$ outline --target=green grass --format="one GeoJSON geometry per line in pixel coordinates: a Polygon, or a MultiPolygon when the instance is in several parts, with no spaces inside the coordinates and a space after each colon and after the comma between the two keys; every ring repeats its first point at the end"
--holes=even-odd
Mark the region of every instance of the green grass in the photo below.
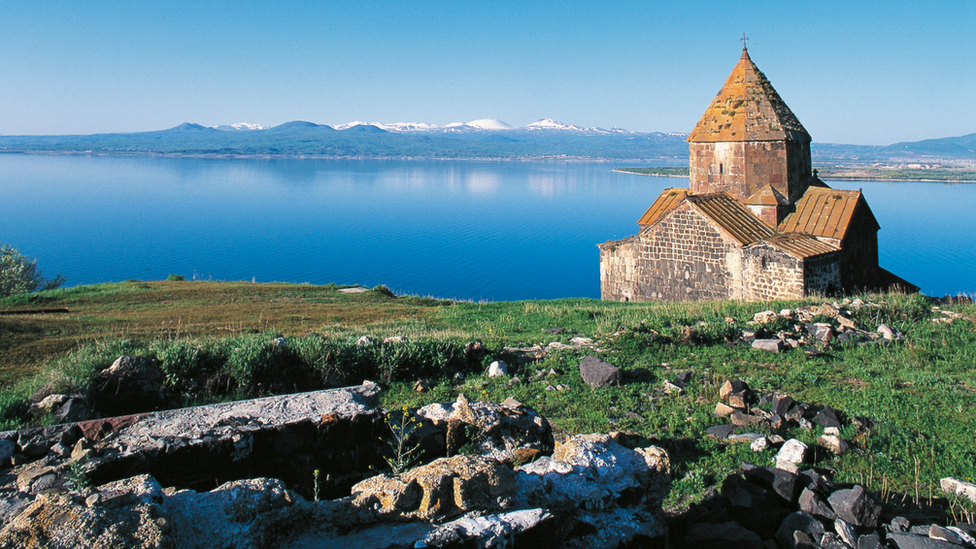
{"type": "MultiPolygon", "coordinates": [[[[905,342],[891,345],[840,345],[815,358],[798,351],[774,355],[728,344],[757,312],[820,303],[816,299],[796,302],[617,303],[583,299],[486,303],[458,303],[394,295],[380,288],[360,294],[342,294],[336,286],[171,281],[110,284],[64,289],[0,301],[0,310],[68,306],[69,314],[0,316],[0,352],[6,383],[0,394],[0,417],[7,428],[45,420],[24,415],[31,399],[54,391],[87,394],[97,373],[121,354],[152,356],[161,361],[171,406],[343,385],[369,377],[386,385],[380,399],[385,406],[408,407],[453,400],[459,395],[499,402],[511,396],[547,416],[559,435],[623,430],[666,448],[672,457],[674,485],[666,503],[672,509],[682,509],[747,461],[769,465],[774,450],[755,455],[745,444],[726,444],[702,437],[706,428],[723,422],[712,415],[722,382],[741,378],[758,392],[785,391],[801,402],[835,407],[849,416],[866,416],[877,423],[870,434],[859,434],[849,425],[842,432],[857,450],[839,458],[821,455],[819,466],[835,468],[838,481],[862,483],[892,508],[906,513],[917,497],[939,496],[938,481],[941,477],[976,478],[976,328],[976,305],[944,306],[968,318],[937,324],[929,300],[922,296],[862,296],[884,306],[857,310],[853,319],[868,330],[884,322],[905,333],[905,342]],[[590,352],[624,370],[623,386],[594,391],[579,378],[578,363],[590,352]],[[597,350],[575,349],[550,350],[542,360],[521,362],[506,348],[565,342],[578,335],[593,338],[597,350]],[[660,385],[685,369],[694,371],[694,380],[682,395],[665,395],[660,385]],[[481,375],[490,360],[508,360],[512,374],[501,379],[481,375]],[[490,352],[481,360],[467,360],[463,345],[478,339],[490,352]],[[426,379],[432,390],[420,394],[412,389],[417,379],[426,379]],[[362,334],[375,338],[371,346],[356,343],[362,334]],[[403,336],[403,341],[382,343],[389,336],[403,336]],[[287,345],[273,343],[278,335],[287,338],[287,345]],[[543,331],[563,327],[560,335],[543,331]]],[[[813,443],[818,433],[796,429],[780,434],[813,443]]],[[[771,333],[792,327],[785,319],[767,328],[771,333]]]]}

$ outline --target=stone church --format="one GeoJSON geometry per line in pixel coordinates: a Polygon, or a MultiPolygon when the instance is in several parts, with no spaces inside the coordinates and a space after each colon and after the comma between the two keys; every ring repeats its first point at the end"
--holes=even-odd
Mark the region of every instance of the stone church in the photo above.
{"type": "Polygon", "coordinates": [[[830,189],[811,168],[810,136],[743,48],[739,61],[689,137],[690,189],[665,189],[638,221],[639,233],[628,238],[599,244],[602,300],[634,301],[743,300],[766,300],[893,289],[914,292],[919,288],[879,267],[877,236],[879,225],[861,192],[830,189]]]}

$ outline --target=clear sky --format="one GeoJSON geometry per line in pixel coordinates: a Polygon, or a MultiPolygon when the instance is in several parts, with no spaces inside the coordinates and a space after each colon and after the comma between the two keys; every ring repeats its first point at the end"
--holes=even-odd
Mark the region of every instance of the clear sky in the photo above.
{"type": "Polygon", "coordinates": [[[452,123],[492,117],[519,127],[544,117],[584,126],[619,127],[637,131],[689,132],[735,65],[745,31],[751,56],[817,142],[881,144],[976,133],[976,1],[784,1],[593,1],[475,0],[256,2],[0,1],[0,134],[80,134],[158,130],[188,121],[208,125],[248,122],[271,126],[297,119],[332,125],[353,121],[452,123]]]}

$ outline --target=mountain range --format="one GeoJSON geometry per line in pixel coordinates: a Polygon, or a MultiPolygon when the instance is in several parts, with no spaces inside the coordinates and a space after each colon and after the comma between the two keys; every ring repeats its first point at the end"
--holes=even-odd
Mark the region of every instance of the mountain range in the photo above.
{"type": "MultiPolygon", "coordinates": [[[[681,165],[687,161],[687,134],[654,132],[644,133],[619,129],[588,128],[544,118],[523,127],[514,127],[494,118],[440,126],[424,123],[367,123],[358,121],[332,126],[294,120],[271,128],[247,122],[209,127],[186,122],[170,129],[145,132],[55,136],[0,136],[0,152],[47,152],[54,153],[317,157],[519,158],[564,158],[650,161],[666,165],[681,165]]],[[[972,161],[976,159],[976,136],[970,135],[878,146],[812,143],[812,153],[814,162],[972,161]]]]}

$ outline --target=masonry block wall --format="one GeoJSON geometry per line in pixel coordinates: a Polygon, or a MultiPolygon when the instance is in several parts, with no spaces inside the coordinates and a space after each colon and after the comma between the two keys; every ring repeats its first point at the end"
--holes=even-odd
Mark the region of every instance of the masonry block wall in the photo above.
{"type": "Polygon", "coordinates": [[[733,242],[718,230],[708,220],[686,203],[678,208],[659,223],[637,234],[636,259],[640,267],[636,272],[633,300],[653,299],[671,301],[718,300],[730,298],[729,281],[731,277],[727,266],[728,256],[733,253],[733,242]]]}
{"type": "Polygon", "coordinates": [[[804,274],[805,284],[804,295],[808,296],[815,295],[827,296],[832,295],[841,288],[840,253],[830,253],[806,259],[804,263],[804,274]]]}
{"type": "Polygon", "coordinates": [[[767,185],[771,185],[792,202],[797,201],[809,185],[811,178],[809,143],[792,141],[739,141],[735,142],[689,142],[690,187],[693,192],[704,194],[725,191],[742,200],[748,198],[767,185]]]}
{"type": "Polygon", "coordinates": [[[759,243],[742,250],[743,285],[743,300],[759,301],[791,298],[804,295],[804,282],[802,261],[765,243],[759,243]]]}
{"type": "Polygon", "coordinates": [[[600,244],[600,265],[601,299],[616,301],[630,301],[635,298],[634,287],[634,280],[636,264],[636,237],[600,244]]]}

